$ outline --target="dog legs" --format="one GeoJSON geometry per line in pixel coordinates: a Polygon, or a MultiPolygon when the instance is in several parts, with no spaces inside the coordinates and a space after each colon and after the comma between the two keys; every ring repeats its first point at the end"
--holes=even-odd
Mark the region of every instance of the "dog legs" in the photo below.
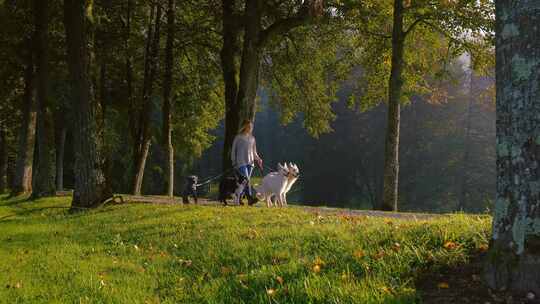
{"type": "Polygon", "coordinates": [[[268,209],[269,208],[271,208],[273,204],[272,203],[272,195],[269,193],[265,193],[266,201],[268,209]]]}

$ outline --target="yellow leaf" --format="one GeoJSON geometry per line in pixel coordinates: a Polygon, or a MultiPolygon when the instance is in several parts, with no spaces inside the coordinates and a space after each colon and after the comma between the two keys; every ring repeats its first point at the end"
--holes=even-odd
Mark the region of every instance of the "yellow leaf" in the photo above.
{"type": "Polygon", "coordinates": [[[276,292],[276,290],[274,289],[267,289],[267,294],[270,296],[274,295],[276,292]]]}
{"type": "Polygon", "coordinates": [[[354,252],[354,256],[357,258],[361,258],[365,256],[364,251],[360,249],[359,249],[354,252]]]}
{"type": "Polygon", "coordinates": [[[454,242],[450,241],[446,241],[448,242],[445,242],[443,246],[445,249],[452,250],[457,248],[459,246],[454,242]]]}
{"type": "Polygon", "coordinates": [[[438,284],[438,288],[441,289],[447,289],[449,288],[449,284],[446,282],[441,282],[438,284]]]}
{"type": "Polygon", "coordinates": [[[325,265],[324,259],[323,261],[320,257],[316,257],[314,263],[314,264],[319,265],[325,265]]]}
{"type": "Polygon", "coordinates": [[[314,271],[312,272],[318,273],[322,270],[321,269],[320,265],[316,265],[318,264],[314,265],[312,269],[314,271]]]}
{"type": "Polygon", "coordinates": [[[483,244],[478,247],[478,251],[482,252],[486,252],[489,248],[487,244],[483,244]]]}

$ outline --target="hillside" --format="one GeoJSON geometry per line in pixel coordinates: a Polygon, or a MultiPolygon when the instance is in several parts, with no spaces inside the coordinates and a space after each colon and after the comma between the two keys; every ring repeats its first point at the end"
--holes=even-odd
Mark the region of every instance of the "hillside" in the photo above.
{"type": "Polygon", "coordinates": [[[99,210],[72,214],[67,213],[70,197],[29,201],[0,199],[0,303],[392,303],[420,303],[422,294],[416,290],[417,279],[440,269],[466,263],[472,254],[485,250],[490,226],[490,217],[454,215],[427,220],[404,220],[365,216],[320,215],[297,208],[280,209],[140,204],[109,205],[99,210]]]}

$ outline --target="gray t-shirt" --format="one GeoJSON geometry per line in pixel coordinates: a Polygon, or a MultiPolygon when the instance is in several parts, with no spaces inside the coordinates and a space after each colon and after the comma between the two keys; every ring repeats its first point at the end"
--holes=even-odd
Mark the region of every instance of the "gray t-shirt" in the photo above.
{"type": "Polygon", "coordinates": [[[238,167],[248,165],[253,165],[255,160],[259,158],[256,148],[256,142],[254,137],[251,135],[238,134],[235,138],[233,142],[231,153],[231,159],[234,166],[238,167]]]}

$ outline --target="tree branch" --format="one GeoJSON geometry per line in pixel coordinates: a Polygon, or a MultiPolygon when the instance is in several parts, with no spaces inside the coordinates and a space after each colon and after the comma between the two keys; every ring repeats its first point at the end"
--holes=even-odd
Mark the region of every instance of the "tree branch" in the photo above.
{"type": "Polygon", "coordinates": [[[260,33],[260,37],[258,43],[258,45],[262,47],[267,44],[272,37],[284,34],[288,32],[294,28],[302,25],[306,23],[311,19],[309,12],[309,8],[307,4],[310,1],[305,1],[303,5],[297,13],[291,17],[280,19],[275,22],[260,33]]]}
{"type": "Polygon", "coordinates": [[[427,19],[427,17],[425,16],[423,16],[417,19],[405,30],[404,35],[405,36],[407,36],[414,28],[417,24],[427,19]]]}

